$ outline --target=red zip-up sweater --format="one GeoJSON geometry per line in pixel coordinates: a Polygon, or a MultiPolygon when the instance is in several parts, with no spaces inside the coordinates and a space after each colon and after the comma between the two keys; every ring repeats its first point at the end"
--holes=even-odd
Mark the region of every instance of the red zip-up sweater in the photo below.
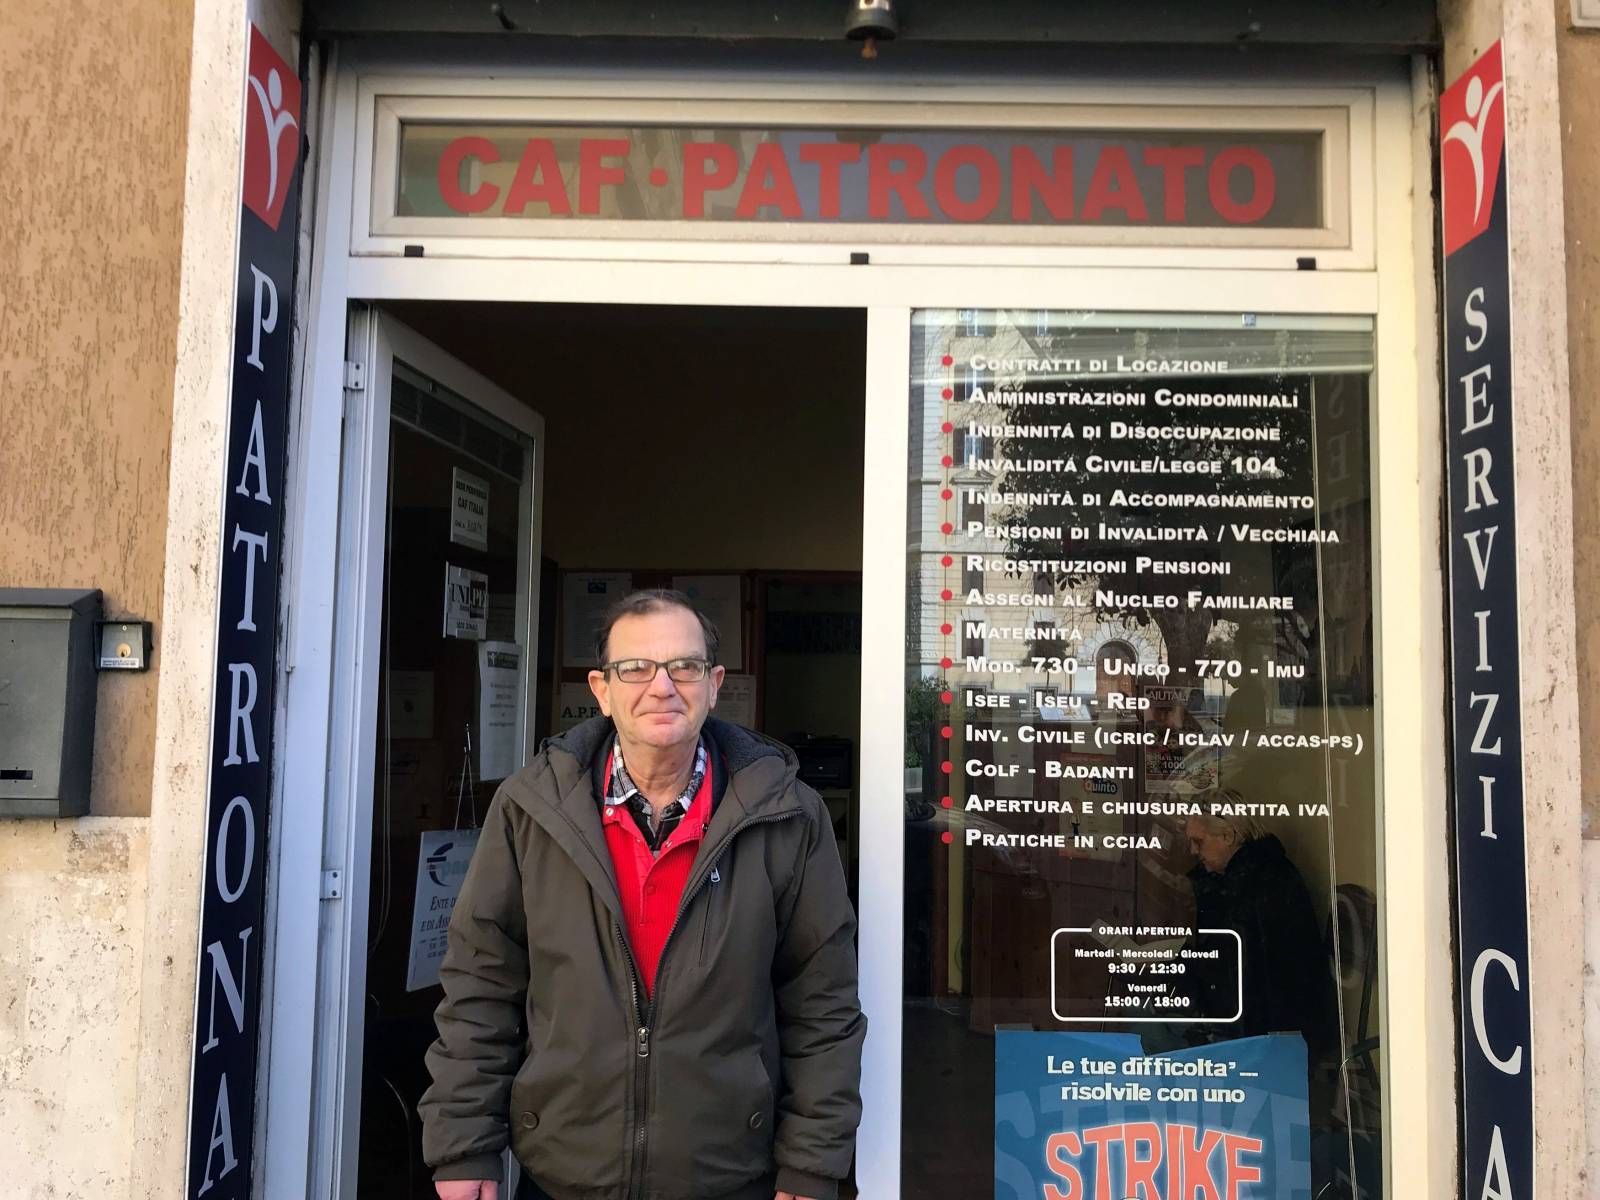
{"type": "MultiPolygon", "coordinates": [[[[661,956],[679,909],[683,892],[712,810],[712,774],[718,767],[713,753],[708,758],[707,771],[683,818],[661,847],[659,854],[653,855],[632,815],[624,810],[625,805],[602,805],[602,825],[621,896],[627,937],[647,995],[652,995],[661,956]]],[[[602,781],[602,796],[609,791],[614,753],[608,754],[602,781]]]]}

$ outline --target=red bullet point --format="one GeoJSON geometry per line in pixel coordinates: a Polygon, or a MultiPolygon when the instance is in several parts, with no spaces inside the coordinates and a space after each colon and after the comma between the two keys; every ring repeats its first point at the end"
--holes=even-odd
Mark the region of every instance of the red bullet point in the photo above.
{"type": "Polygon", "coordinates": [[[941,701],[947,704],[953,702],[953,692],[947,690],[942,692],[941,693],[941,701]]]}
{"type": "Polygon", "coordinates": [[[940,494],[942,499],[949,500],[953,498],[953,491],[948,488],[944,488],[940,494]]]}
{"type": "Polygon", "coordinates": [[[953,432],[954,427],[952,422],[944,422],[941,427],[942,432],[948,433],[953,432]]]}
{"type": "Polygon", "coordinates": [[[941,560],[942,565],[947,566],[951,566],[953,563],[953,557],[949,555],[944,555],[941,560]]]}
{"type": "Polygon", "coordinates": [[[953,399],[953,389],[946,387],[948,388],[943,389],[942,395],[943,399],[948,400],[953,399]]]}
{"type": "Polygon", "coordinates": [[[953,533],[953,525],[949,522],[944,522],[941,526],[941,532],[947,535],[953,533]]]}
{"type": "Polygon", "coordinates": [[[953,458],[949,455],[944,455],[941,460],[941,464],[946,467],[949,467],[953,465],[953,458]]]}
{"type": "Polygon", "coordinates": [[[945,623],[941,625],[941,633],[948,635],[953,632],[953,626],[949,623],[945,623]]]}
{"type": "Polygon", "coordinates": [[[949,355],[944,355],[941,361],[943,366],[949,366],[953,364],[953,358],[949,355]]]}
{"type": "Polygon", "coordinates": [[[941,736],[948,738],[952,736],[952,727],[947,725],[941,729],[941,736]]]}
{"type": "Polygon", "coordinates": [[[953,595],[952,591],[949,589],[943,589],[941,592],[941,598],[947,601],[952,599],[953,595]]]}
{"type": "Polygon", "coordinates": [[[949,808],[953,806],[953,799],[951,796],[947,795],[942,797],[941,801],[941,805],[946,808],[949,808]]]}
{"type": "Polygon", "coordinates": [[[953,661],[950,657],[941,658],[941,664],[942,668],[947,669],[951,668],[953,665],[953,661]]]}
{"type": "Polygon", "coordinates": [[[941,769],[945,774],[950,774],[953,770],[953,763],[947,761],[942,764],[941,769]]]}
{"type": "Polygon", "coordinates": [[[951,832],[946,831],[941,834],[941,841],[945,844],[951,844],[953,841],[953,836],[951,832]]]}

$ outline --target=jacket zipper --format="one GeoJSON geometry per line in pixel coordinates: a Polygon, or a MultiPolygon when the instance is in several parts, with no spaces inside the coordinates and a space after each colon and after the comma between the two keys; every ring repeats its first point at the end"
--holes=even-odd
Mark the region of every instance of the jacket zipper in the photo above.
{"type": "Polygon", "coordinates": [[[629,1187],[629,1196],[638,1195],[642,1191],[643,1168],[647,1123],[644,1112],[648,1096],[648,1081],[647,1074],[650,1030],[647,1016],[641,1003],[641,990],[639,974],[632,950],[621,922],[614,920],[614,927],[618,934],[628,968],[634,1017],[638,1023],[635,1034],[635,1052],[638,1059],[634,1072],[634,1093],[636,1128],[634,1134],[634,1150],[629,1187]]]}
{"type": "MultiPolygon", "coordinates": [[[[708,897],[706,909],[702,922],[702,933],[700,946],[699,963],[701,967],[705,965],[709,940],[709,930],[712,912],[713,899],[708,897]]],[[[713,887],[721,882],[720,865],[720,854],[719,859],[709,876],[708,882],[713,887]]]]}
{"type": "MultiPolygon", "coordinates": [[[[634,1140],[634,1168],[629,1188],[629,1200],[642,1200],[644,1180],[644,1162],[648,1139],[647,1130],[648,1065],[650,1053],[650,1038],[654,1023],[656,1001],[660,995],[667,955],[679,927],[680,919],[713,873],[720,874],[717,864],[735,836],[751,826],[790,819],[802,815],[802,809],[793,809],[769,816],[748,818],[734,827],[727,835],[713,862],[712,871],[701,876],[687,896],[680,904],[678,913],[663,945],[657,968],[655,994],[651,997],[635,1035],[636,1070],[635,1075],[635,1111],[637,1123],[634,1140]]],[[[624,933],[623,942],[629,967],[636,1014],[638,1016],[640,991],[636,966],[624,933]]],[[[613,922],[620,931],[621,923],[613,922]]]]}

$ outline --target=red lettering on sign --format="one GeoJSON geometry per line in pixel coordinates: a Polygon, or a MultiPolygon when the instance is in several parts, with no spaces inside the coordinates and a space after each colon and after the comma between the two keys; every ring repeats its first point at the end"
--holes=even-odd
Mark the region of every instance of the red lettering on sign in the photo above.
{"type": "Polygon", "coordinates": [[[570,216],[570,203],[553,144],[549,139],[537,138],[528,141],[511,184],[508,188],[503,213],[507,215],[520,215],[531,200],[546,205],[550,215],[570,216]]]}
{"type": "Polygon", "coordinates": [[[889,194],[897,196],[906,216],[913,219],[930,217],[928,205],[919,188],[928,166],[925,151],[916,145],[901,143],[877,143],[868,148],[868,215],[875,219],[889,219],[889,194]]]}
{"type": "Polygon", "coordinates": [[[1198,147],[1149,147],[1143,155],[1144,164],[1162,170],[1164,195],[1163,214],[1165,221],[1182,223],[1186,218],[1186,204],[1187,184],[1184,171],[1204,166],[1204,152],[1198,147]]]}
{"type": "Polygon", "coordinates": [[[1097,1199],[1111,1196],[1110,1163],[1110,1145],[1120,1139],[1123,1129],[1122,1125],[1109,1125],[1083,1131],[1083,1141],[1096,1149],[1096,1155],[1094,1195],[1097,1199]]]}
{"type": "Polygon", "coordinates": [[[1156,1181],[1156,1173],[1162,1162],[1162,1142],[1160,1129],[1154,1122],[1134,1122],[1125,1125],[1123,1135],[1125,1159],[1123,1194],[1130,1197],[1141,1197],[1141,1189],[1148,1189],[1149,1200],[1161,1200],[1156,1181]],[[1142,1157],[1138,1150],[1142,1144],[1149,1152],[1142,1157]]]}
{"type": "Polygon", "coordinates": [[[1251,223],[1261,220],[1271,209],[1275,200],[1275,172],[1269,159],[1259,150],[1246,146],[1231,146],[1220,151],[1211,163],[1208,180],[1210,200],[1213,207],[1224,219],[1237,223],[1251,223]],[[1240,166],[1248,170],[1252,178],[1252,192],[1249,201],[1240,204],[1233,199],[1231,184],[1233,172],[1240,166]]]}
{"type": "Polygon", "coordinates": [[[1035,194],[1042,200],[1052,219],[1060,221],[1069,220],[1073,217],[1073,158],[1071,145],[1058,145],[1053,148],[1052,169],[1048,175],[1033,149],[1025,146],[1013,146],[1010,159],[1012,216],[1015,221],[1026,222],[1032,220],[1033,198],[1035,194]]]}
{"type": "Polygon", "coordinates": [[[704,218],[704,193],[726,188],[734,182],[738,173],[738,158],[733,148],[726,144],[715,142],[689,142],[684,147],[683,170],[683,211],[685,218],[704,218]]]}
{"type": "Polygon", "coordinates": [[[799,156],[802,163],[815,163],[819,169],[818,192],[818,216],[825,219],[836,219],[840,216],[841,170],[843,165],[859,161],[860,147],[849,143],[806,143],[800,147],[799,156]]]}
{"type": "Polygon", "coordinates": [[[797,219],[804,215],[782,144],[768,142],[757,145],[751,160],[735,213],[736,218],[756,217],[760,208],[777,207],[784,218],[797,219]]]}
{"type": "Polygon", "coordinates": [[[1179,1131],[1178,1150],[1175,1160],[1170,1154],[1169,1159],[1177,1168],[1184,1196],[1191,1197],[1197,1189],[1201,1192],[1200,1200],[1222,1200],[1221,1192],[1214,1178],[1210,1164],[1211,1157],[1222,1141],[1222,1132],[1213,1130],[1200,1131],[1196,1126],[1174,1125],[1170,1129],[1179,1131]]]}
{"type": "Polygon", "coordinates": [[[499,152],[490,140],[480,137],[464,137],[451,142],[441,154],[438,170],[438,184],[442,199],[455,211],[472,214],[487,211],[499,197],[499,187],[481,179],[476,189],[470,192],[463,191],[460,185],[461,168],[468,158],[491,164],[499,161],[499,152]]]}
{"type": "Polygon", "coordinates": [[[1246,1166],[1241,1160],[1243,1154],[1248,1153],[1258,1156],[1262,1153],[1264,1143],[1262,1139],[1229,1133],[1223,1135],[1224,1155],[1227,1162],[1227,1188],[1225,1200],[1241,1200],[1241,1185],[1259,1182],[1263,1177],[1259,1166],[1246,1166]]]}
{"type": "Polygon", "coordinates": [[[1082,215],[1085,221],[1098,221],[1108,208],[1120,208],[1130,220],[1143,221],[1148,219],[1148,213],[1127,150],[1120,146],[1108,146],[1102,151],[1089,184],[1082,215]]]}
{"type": "Polygon", "coordinates": [[[941,155],[935,167],[934,183],[935,197],[944,213],[955,220],[965,222],[981,221],[991,215],[1000,198],[1001,190],[1001,177],[999,165],[990,151],[978,145],[965,144],[952,147],[941,155]],[[964,166],[976,168],[979,186],[976,198],[970,201],[962,199],[957,189],[958,176],[964,166]]]}
{"type": "Polygon", "coordinates": [[[1043,1200],[1084,1200],[1082,1176],[1075,1165],[1068,1160],[1068,1155],[1077,1156],[1082,1152],[1082,1144],[1076,1133],[1065,1132],[1052,1135],[1046,1141],[1046,1164],[1051,1173],[1067,1185],[1064,1191],[1051,1183],[1046,1183],[1043,1188],[1043,1200]]]}
{"type": "Polygon", "coordinates": [[[607,159],[626,158],[632,148],[628,139],[582,139],[580,143],[579,184],[579,212],[584,215],[597,215],[600,211],[600,189],[604,186],[620,185],[626,181],[626,173],[622,167],[605,165],[607,159]]]}
{"type": "Polygon", "coordinates": [[[1262,1181],[1262,1167],[1243,1163],[1243,1155],[1261,1156],[1264,1144],[1260,1138],[1200,1128],[1192,1124],[1143,1121],[1105,1125],[1081,1131],[1065,1131],[1050,1136],[1045,1143],[1045,1166],[1056,1181],[1042,1185],[1042,1200],[1248,1200],[1254,1191],[1248,1186],[1262,1181]],[[1082,1157],[1092,1148],[1095,1160],[1092,1187],[1085,1192],[1082,1157]],[[1166,1172],[1165,1188],[1158,1186],[1157,1176],[1164,1165],[1166,1172]]]}

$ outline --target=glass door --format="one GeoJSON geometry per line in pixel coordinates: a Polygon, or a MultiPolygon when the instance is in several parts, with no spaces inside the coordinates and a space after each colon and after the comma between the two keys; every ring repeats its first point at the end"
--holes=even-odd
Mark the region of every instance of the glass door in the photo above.
{"type": "Polygon", "coordinates": [[[1368,318],[938,309],[911,314],[908,438],[899,1173],[901,1194],[1067,1199],[1253,1194],[1308,1200],[1382,1195],[1381,887],[1374,647],[1372,323],[1368,318]]]}
{"type": "Polygon", "coordinates": [[[343,827],[329,833],[342,844],[349,875],[338,885],[345,903],[342,1045],[324,1043],[327,1061],[342,1061],[340,1115],[329,1195],[424,1200],[435,1193],[421,1150],[417,1103],[428,1082],[422,1056],[434,1037],[433,1015],[449,917],[493,790],[528,757],[538,612],[539,486],[543,425],[538,415],[388,316],[374,313],[355,323],[347,409],[348,484],[343,529],[360,550],[350,556],[348,629],[363,651],[350,691],[351,799],[343,827]]]}

